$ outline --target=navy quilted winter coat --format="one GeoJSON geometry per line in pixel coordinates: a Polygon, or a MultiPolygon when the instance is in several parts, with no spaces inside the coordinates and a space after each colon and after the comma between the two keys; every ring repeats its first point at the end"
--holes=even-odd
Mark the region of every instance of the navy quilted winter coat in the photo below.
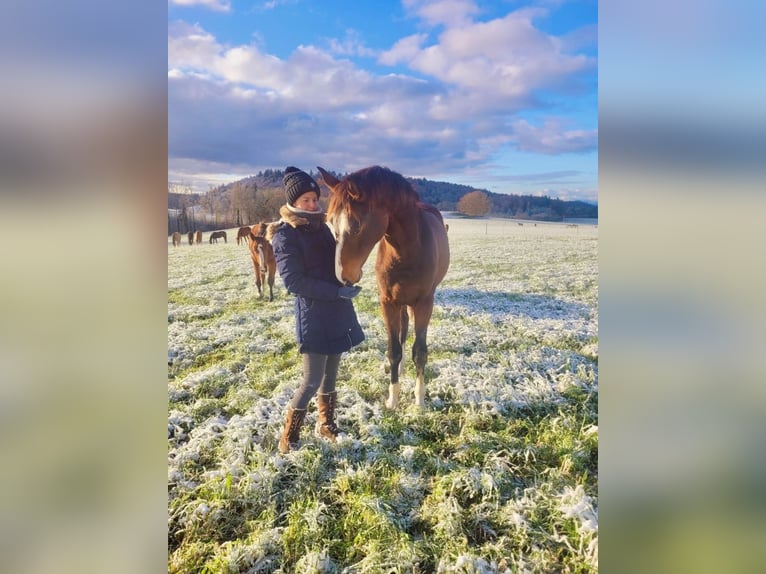
{"type": "Polygon", "coordinates": [[[358,320],[351,300],[338,298],[338,290],[341,285],[334,273],[335,248],[336,244],[330,229],[323,223],[308,224],[306,220],[282,208],[281,213],[283,220],[273,233],[271,240],[279,274],[287,290],[295,296],[296,333],[300,353],[339,354],[364,341],[364,335],[358,320]]]}

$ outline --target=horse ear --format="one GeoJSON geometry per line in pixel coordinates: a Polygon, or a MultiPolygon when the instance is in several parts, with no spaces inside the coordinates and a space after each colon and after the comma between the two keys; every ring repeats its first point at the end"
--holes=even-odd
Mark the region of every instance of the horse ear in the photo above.
{"type": "Polygon", "coordinates": [[[321,167],[317,166],[320,173],[325,184],[332,189],[341,182],[331,174],[326,171],[321,167]]]}

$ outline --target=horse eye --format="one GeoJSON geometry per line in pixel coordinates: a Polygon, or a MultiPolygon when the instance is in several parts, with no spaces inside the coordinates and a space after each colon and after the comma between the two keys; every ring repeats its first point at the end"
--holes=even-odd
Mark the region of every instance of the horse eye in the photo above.
{"type": "Polygon", "coordinates": [[[354,236],[360,233],[361,229],[361,227],[360,222],[354,219],[353,219],[349,222],[348,235],[350,236],[354,236]]]}

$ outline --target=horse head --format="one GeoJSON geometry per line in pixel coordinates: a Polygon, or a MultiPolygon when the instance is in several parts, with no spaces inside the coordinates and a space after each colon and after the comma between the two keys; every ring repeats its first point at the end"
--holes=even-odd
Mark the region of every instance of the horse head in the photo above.
{"type": "Polygon", "coordinates": [[[250,232],[255,236],[261,236],[261,237],[265,236],[267,228],[267,223],[264,222],[260,222],[250,227],[250,232]]]}
{"type": "Polygon", "coordinates": [[[339,180],[319,166],[318,168],[323,181],[330,188],[331,194],[327,214],[327,222],[333,231],[337,242],[335,261],[336,276],[342,284],[355,284],[361,280],[363,267],[372,250],[385,233],[389,222],[389,216],[387,212],[378,208],[367,190],[349,179],[339,180]]]}

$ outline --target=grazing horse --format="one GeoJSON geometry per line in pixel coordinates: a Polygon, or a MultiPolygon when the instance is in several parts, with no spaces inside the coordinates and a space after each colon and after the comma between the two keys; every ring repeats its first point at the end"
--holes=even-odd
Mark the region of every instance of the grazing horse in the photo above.
{"type": "Polygon", "coordinates": [[[410,316],[414,321],[415,338],[411,354],[416,368],[415,404],[422,408],[425,400],[425,367],[427,360],[427,330],[433,309],[435,289],[447,273],[450,257],[447,232],[440,212],[434,207],[420,202],[418,194],[402,175],[380,166],[372,166],[351,174],[340,181],[319,166],[319,172],[331,192],[327,215],[328,222],[334,230],[338,243],[336,249],[336,277],[344,284],[355,284],[361,279],[363,266],[374,247],[378,243],[377,261],[375,267],[383,318],[388,332],[388,359],[390,363],[390,385],[386,406],[393,409],[398,406],[400,393],[399,370],[403,354],[402,347],[406,341],[410,316]]]}
{"type": "Polygon", "coordinates": [[[181,243],[181,234],[178,232],[174,232],[172,235],[172,242],[174,247],[179,246],[181,243]]]}
{"type": "Polygon", "coordinates": [[[271,244],[266,238],[262,236],[262,230],[260,225],[253,225],[248,236],[248,245],[254,268],[255,278],[256,284],[260,297],[263,297],[262,286],[265,287],[268,278],[269,294],[269,301],[273,301],[273,288],[276,270],[276,261],[273,249],[271,244]]]}
{"type": "Polygon", "coordinates": [[[219,238],[223,238],[226,244],[227,240],[227,235],[225,231],[215,231],[210,235],[209,244],[216,243],[219,238]]]}
{"type": "Polygon", "coordinates": [[[197,231],[195,240],[196,244],[201,244],[203,239],[203,236],[202,231],[197,231]]]}
{"type": "Polygon", "coordinates": [[[236,240],[239,246],[242,241],[242,244],[247,244],[251,230],[251,226],[244,226],[239,228],[236,240]]]}
{"type": "Polygon", "coordinates": [[[187,236],[189,245],[193,245],[194,241],[194,232],[190,231],[187,236]]]}

